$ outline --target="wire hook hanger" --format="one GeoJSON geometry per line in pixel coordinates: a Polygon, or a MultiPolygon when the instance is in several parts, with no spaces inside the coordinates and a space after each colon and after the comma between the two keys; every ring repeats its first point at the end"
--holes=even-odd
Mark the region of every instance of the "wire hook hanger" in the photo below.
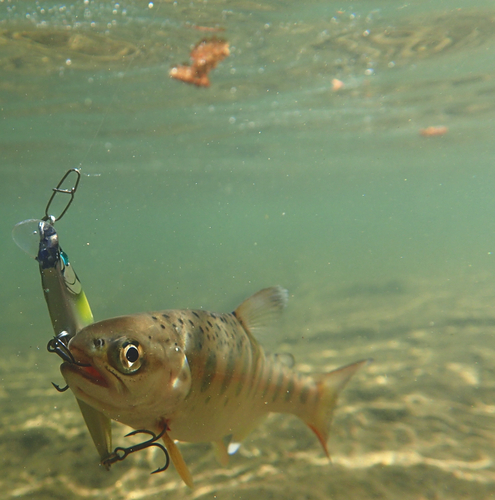
{"type": "Polygon", "coordinates": [[[40,220],[45,221],[49,221],[52,225],[63,217],[69,208],[72,203],[80,181],[81,175],[80,170],[76,168],[72,168],[67,171],[61,179],[55,188],[53,188],[53,192],[51,195],[45,208],[45,216],[40,220]],[[71,196],[65,206],[61,212],[57,217],[49,214],[50,208],[54,201],[57,194],[63,194],[71,196]],[[73,172],[76,176],[75,182],[72,187],[68,188],[62,188],[62,186],[73,172]]]}

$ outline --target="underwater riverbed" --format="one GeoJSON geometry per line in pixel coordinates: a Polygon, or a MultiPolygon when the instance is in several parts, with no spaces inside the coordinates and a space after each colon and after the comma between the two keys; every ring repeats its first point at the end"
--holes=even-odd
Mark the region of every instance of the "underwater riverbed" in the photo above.
{"type": "MultiPolygon", "coordinates": [[[[493,166],[495,10],[491,2],[420,1],[399,6],[384,2],[227,2],[106,2],[91,0],[73,3],[0,1],[0,155],[1,251],[4,258],[0,280],[0,345],[5,356],[0,368],[0,485],[5,498],[53,499],[224,498],[331,499],[368,498],[442,499],[493,498],[495,485],[494,447],[495,435],[494,197],[495,177],[493,166]],[[104,471],[71,393],[58,394],[49,382],[62,383],[58,360],[44,348],[53,333],[42,294],[36,262],[21,252],[10,239],[13,225],[22,220],[41,217],[52,189],[67,169],[79,166],[83,176],[72,207],[57,225],[61,243],[78,274],[97,320],[144,311],[186,307],[229,312],[258,289],[279,284],[290,289],[289,305],[278,333],[258,340],[269,348],[294,354],[299,371],[319,374],[359,359],[374,358],[373,363],[358,372],[341,395],[329,444],[331,464],[310,430],[292,416],[272,415],[249,436],[227,467],[219,466],[209,444],[180,444],[197,486],[188,491],[172,466],[164,473],[149,475],[164,460],[157,449],[138,453],[104,471]],[[202,88],[169,78],[173,65],[191,64],[190,49],[204,38],[227,40],[231,53],[209,72],[210,87],[202,88]]],[[[114,445],[126,446],[128,428],[114,423],[114,445]]]]}

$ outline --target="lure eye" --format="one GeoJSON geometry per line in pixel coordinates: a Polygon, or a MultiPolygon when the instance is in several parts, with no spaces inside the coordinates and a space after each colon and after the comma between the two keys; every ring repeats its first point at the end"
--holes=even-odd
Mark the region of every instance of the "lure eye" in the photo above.
{"type": "Polygon", "coordinates": [[[137,371],[142,365],[142,361],[143,357],[142,349],[138,342],[130,343],[132,342],[124,342],[120,350],[120,364],[124,373],[133,373],[137,371]]]}

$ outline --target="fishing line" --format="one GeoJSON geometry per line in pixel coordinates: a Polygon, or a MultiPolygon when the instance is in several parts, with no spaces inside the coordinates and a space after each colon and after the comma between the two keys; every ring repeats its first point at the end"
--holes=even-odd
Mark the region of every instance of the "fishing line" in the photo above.
{"type": "MultiPolygon", "coordinates": [[[[152,26],[149,26],[138,40],[136,53],[130,57],[126,67],[125,67],[121,77],[113,93],[109,103],[106,108],[98,126],[92,138],[88,148],[77,168],[81,173],[87,177],[93,176],[97,177],[101,176],[101,173],[91,174],[81,172],[83,165],[87,159],[108,116],[123,83],[125,77],[128,73],[134,60],[138,57],[140,52],[145,45],[143,41],[150,32],[152,26]]],[[[149,11],[154,8],[154,2],[150,1],[147,7],[149,11]]],[[[159,3],[155,11],[155,15],[157,15],[161,7],[161,3],[159,3]]]]}

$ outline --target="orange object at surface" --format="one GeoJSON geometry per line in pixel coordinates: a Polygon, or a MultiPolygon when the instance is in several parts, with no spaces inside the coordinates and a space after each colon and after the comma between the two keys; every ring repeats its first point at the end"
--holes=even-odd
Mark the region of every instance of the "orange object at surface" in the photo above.
{"type": "Polygon", "coordinates": [[[193,61],[191,65],[186,65],[174,66],[170,71],[170,77],[184,82],[193,84],[197,86],[208,87],[210,84],[208,73],[217,66],[217,64],[230,54],[229,43],[224,40],[213,38],[209,40],[204,39],[197,44],[192,50],[190,56],[193,61]]]}

